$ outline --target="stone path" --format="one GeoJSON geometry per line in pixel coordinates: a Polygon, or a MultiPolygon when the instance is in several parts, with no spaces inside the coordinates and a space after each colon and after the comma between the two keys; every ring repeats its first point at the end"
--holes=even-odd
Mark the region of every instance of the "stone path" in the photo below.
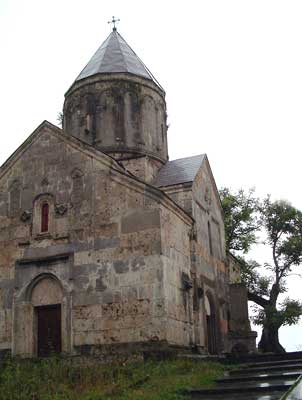
{"type": "Polygon", "coordinates": [[[302,357],[297,359],[287,359],[285,354],[283,359],[266,361],[245,363],[241,368],[230,371],[226,376],[217,380],[217,384],[215,388],[211,389],[194,389],[187,392],[191,399],[210,400],[279,400],[286,391],[292,386],[302,373],[302,357]]]}

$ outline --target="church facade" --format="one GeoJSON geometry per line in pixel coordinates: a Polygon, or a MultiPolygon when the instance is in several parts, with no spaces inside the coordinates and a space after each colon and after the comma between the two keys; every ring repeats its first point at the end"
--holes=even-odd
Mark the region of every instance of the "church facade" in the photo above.
{"type": "Polygon", "coordinates": [[[230,352],[238,343],[250,350],[254,348],[255,336],[250,332],[245,291],[225,250],[223,214],[218,193],[207,156],[203,155],[168,161],[168,154],[165,92],[150,72],[117,31],[114,29],[86,66],[65,95],[63,130],[45,120],[0,168],[0,351],[24,357],[46,356],[54,352],[74,355],[176,349],[214,353],[230,352]]]}

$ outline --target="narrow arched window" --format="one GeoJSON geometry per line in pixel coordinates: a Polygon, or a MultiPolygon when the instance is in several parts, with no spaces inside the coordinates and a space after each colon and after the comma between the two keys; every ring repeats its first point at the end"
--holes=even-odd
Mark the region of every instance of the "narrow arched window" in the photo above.
{"type": "Polygon", "coordinates": [[[41,232],[48,232],[49,228],[49,205],[48,203],[44,203],[42,206],[41,211],[41,232]]]}
{"type": "Polygon", "coordinates": [[[213,255],[213,251],[212,238],[211,226],[209,220],[208,223],[208,234],[209,244],[210,254],[213,255]]]}

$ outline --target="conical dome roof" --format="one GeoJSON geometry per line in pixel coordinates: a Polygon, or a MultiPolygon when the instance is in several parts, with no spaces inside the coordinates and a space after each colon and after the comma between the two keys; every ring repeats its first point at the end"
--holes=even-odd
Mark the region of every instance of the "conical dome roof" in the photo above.
{"type": "Polygon", "coordinates": [[[128,73],[140,76],[153,81],[160,86],[152,74],[136,54],[117,31],[113,30],[111,33],[99,48],[79,75],[75,81],[78,81],[96,74],[117,73],[128,73]]]}

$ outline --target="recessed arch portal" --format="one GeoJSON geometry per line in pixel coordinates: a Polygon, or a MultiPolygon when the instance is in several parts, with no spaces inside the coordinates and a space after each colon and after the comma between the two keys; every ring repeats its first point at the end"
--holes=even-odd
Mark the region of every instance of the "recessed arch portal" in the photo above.
{"type": "Polygon", "coordinates": [[[30,295],[30,300],[34,310],[34,323],[33,325],[34,333],[35,353],[39,356],[48,356],[54,353],[60,353],[62,349],[62,310],[63,294],[62,287],[58,280],[55,276],[48,274],[44,274],[35,279],[31,286],[30,295]]]}
{"type": "Polygon", "coordinates": [[[206,317],[207,337],[207,342],[208,352],[211,354],[217,354],[218,351],[217,346],[217,333],[216,310],[215,305],[212,294],[209,292],[207,292],[204,301],[206,317]]]}

